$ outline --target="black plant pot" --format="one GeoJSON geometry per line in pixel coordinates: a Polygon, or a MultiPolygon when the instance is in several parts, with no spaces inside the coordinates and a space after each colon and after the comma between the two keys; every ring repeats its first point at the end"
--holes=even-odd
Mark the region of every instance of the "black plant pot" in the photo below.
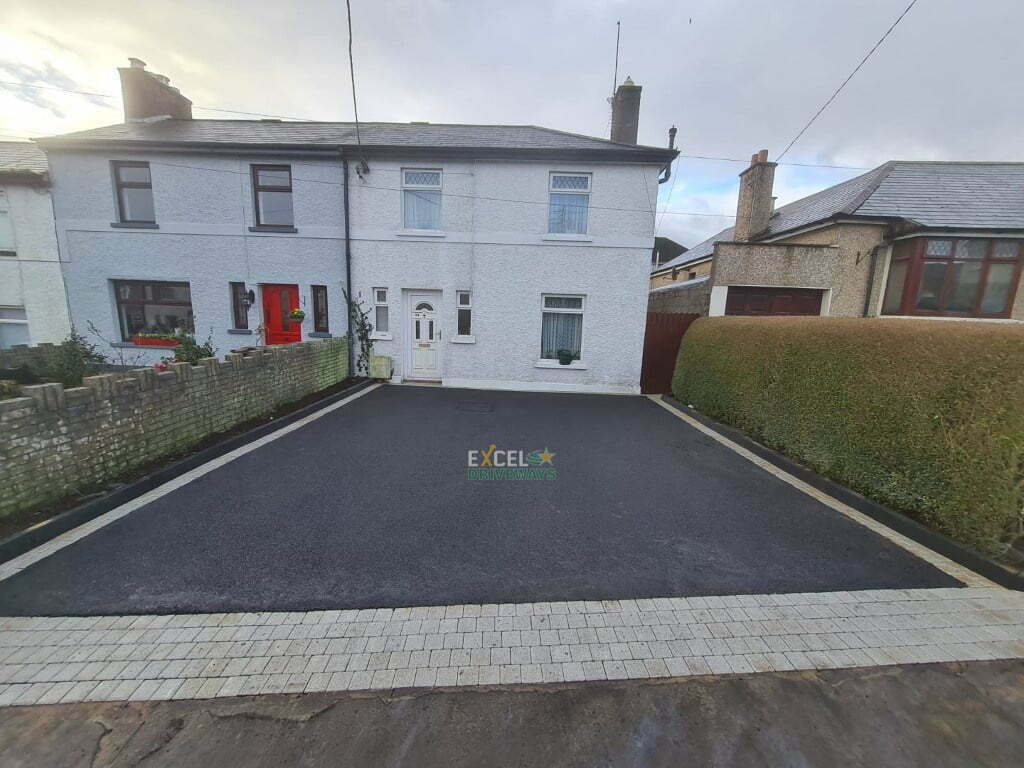
{"type": "Polygon", "coordinates": [[[557,354],[560,365],[570,365],[574,358],[574,354],[567,350],[559,350],[557,354]]]}

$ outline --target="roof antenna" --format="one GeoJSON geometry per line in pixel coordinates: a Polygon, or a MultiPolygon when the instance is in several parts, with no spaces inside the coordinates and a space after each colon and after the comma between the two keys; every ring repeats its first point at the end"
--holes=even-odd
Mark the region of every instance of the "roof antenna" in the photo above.
{"type": "Polygon", "coordinates": [[[616,34],[616,44],[612,95],[613,98],[618,85],[617,76],[619,58],[619,49],[621,25],[621,21],[617,21],[616,24],[617,29],[616,34]]]}

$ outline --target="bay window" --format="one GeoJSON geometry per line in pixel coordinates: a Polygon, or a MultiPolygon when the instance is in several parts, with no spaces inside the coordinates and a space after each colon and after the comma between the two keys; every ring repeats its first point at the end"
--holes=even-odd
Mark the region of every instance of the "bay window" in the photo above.
{"type": "Polygon", "coordinates": [[[882,314],[967,317],[1009,317],[1020,276],[1022,241],[1006,239],[931,237],[898,241],[894,246],[881,308],[882,314]]]}

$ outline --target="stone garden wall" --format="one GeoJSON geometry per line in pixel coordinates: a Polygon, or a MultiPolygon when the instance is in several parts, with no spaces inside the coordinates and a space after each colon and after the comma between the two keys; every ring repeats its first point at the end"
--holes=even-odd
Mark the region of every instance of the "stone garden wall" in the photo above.
{"type": "Polygon", "coordinates": [[[151,368],[84,378],[83,386],[66,390],[60,383],[25,386],[20,397],[0,401],[0,516],[51,503],[73,494],[99,488],[133,470],[160,459],[184,452],[204,439],[342,381],[348,376],[347,345],[345,338],[262,349],[248,355],[230,354],[222,361],[210,357],[197,366],[174,362],[162,373],[151,368]]]}

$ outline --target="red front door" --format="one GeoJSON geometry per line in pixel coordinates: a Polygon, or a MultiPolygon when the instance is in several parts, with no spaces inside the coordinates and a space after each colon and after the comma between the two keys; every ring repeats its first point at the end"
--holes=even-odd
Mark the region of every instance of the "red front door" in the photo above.
{"type": "Polygon", "coordinates": [[[290,320],[288,315],[291,310],[299,307],[298,285],[282,284],[263,284],[262,288],[263,312],[263,321],[265,329],[265,344],[274,345],[293,343],[301,340],[301,323],[290,320]]]}

